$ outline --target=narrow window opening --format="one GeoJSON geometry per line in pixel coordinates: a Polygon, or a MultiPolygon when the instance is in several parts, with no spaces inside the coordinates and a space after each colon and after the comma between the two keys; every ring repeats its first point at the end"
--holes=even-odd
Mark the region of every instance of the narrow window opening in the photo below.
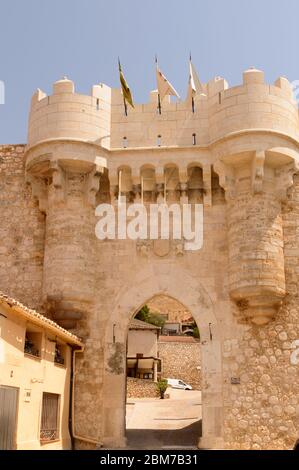
{"type": "Polygon", "coordinates": [[[100,108],[100,102],[99,98],[97,98],[96,105],[97,110],[101,109],[100,108]]]}
{"type": "Polygon", "coordinates": [[[195,145],[196,145],[196,135],[194,132],[192,135],[192,144],[195,145]]]}
{"type": "Polygon", "coordinates": [[[128,144],[127,137],[123,137],[123,148],[127,148],[128,146],[128,144]]]}
{"type": "Polygon", "coordinates": [[[158,135],[157,138],[157,146],[160,147],[161,145],[161,139],[162,139],[161,135],[158,135]]]}

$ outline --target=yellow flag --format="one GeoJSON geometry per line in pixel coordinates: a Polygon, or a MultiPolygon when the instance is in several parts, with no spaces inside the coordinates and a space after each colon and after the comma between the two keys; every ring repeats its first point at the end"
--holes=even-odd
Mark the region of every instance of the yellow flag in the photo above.
{"type": "Polygon", "coordinates": [[[131,107],[133,107],[134,109],[134,105],[132,95],[129,87],[124,76],[122,71],[120,61],[119,63],[119,67],[120,81],[123,95],[125,102],[129,103],[131,107]]]}

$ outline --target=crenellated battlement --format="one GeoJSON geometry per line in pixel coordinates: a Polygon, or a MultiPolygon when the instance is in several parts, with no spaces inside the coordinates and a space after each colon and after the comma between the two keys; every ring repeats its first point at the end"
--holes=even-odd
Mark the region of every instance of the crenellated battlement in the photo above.
{"type": "Polygon", "coordinates": [[[263,71],[252,68],[243,73],[243,81],[241,85],[230,88],[226,80],[220,77],[216,77],[203,86],[205,92],[195,97],[195,113],[191,109],[191,103],[186,100],[171,102],[169,95],[162,101],[162,115],[157,113],[157,91],[151,91],[148,103],[135,105],[134,109],[130,108],[127,117],[124,113],[123,98],[120,89],[114,89],[102,84],[93,86],[90,95],[75,94],[75,86],[71,80],[64,78],[54,83],[52,95],[48,96],[40,89],[33,95],[31,107],[28,140],[29,146],[50,139],[71,139],[94,143],[108,149],[152,147],[172,147],[207,146],[234,133],[243,132],[247,130],[266,130],[288,135],[294,139],[299,140],[298,106],[293,97],[292,88],[286,77],[279,77],[273,85],[265,83],[263,71]]]}
{"type": "Polygon", "coordinates": [[[53,84],[53,94],[48,96],[42,91],[38,89],[32,98],[29,120],[28,145],[31,146],[44,141],[56,139],[67,139],[91,142],[100,145],[105,148],[110,148],[111,95],[111,89],[103,84],[93,86],[89,96],[75,93],[75,87],[73,82],[66,78],[61,79],[53,84]]]}
{"type": "Polygon", "coordinates": [[[192,113],[191,105],[188,101],[168,102],[163,102],[161,115],[156,113],[157,99],[152,92],[152,98],[148,104],[138,105],[135,110],[130,110],[128,117],[124,116],[122,105],[122,97],[119,90],[114,90],[114,99],[112,103],[112,122],[111,147],[121,147],[123,136],[127,137],[127,143],[129,147],[153,147],[157,145],[157,136],[161,134],[161,146],[178,146],[187,147],[194,144],[193,134],[196,134],[196,145],[208,145],[234,132],[244,131],[248,129],[263,129],[281,132],[297,139],[299,127],[297,105],[293,98],[291,85],[284,77],[277,79],[274,85],[269,85],[264,82],[264,73],[255,69],[250,69],[243,74],[243,84],[229,89],[228,82],[219,76],[205,84],[206,93],[195,97],[195,113],[192,113]]]}

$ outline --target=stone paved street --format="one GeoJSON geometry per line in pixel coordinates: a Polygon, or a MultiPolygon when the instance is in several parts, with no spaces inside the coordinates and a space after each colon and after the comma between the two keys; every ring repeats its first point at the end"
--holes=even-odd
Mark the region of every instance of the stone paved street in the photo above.
{"type": "Polygon", "coordinates": [[[196,448],[201,430],[201,418],[202,414],[201,403],[201,391],[188,391],[172,389],[167,389],[171,398],[163,400],[150,398],[146,399],[129,399],[127,405],[127,431],[128,447],[134,449],[151,449],[192,448],[196,448]]]}

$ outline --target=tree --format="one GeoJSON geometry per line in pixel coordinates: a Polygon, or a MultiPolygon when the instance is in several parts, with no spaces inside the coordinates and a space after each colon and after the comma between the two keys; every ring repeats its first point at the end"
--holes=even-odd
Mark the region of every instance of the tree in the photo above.
{"type": "Polygon", "coordinates": [[[149,318],[148,322],[158,327],[163,328],[163,327],[165,323],[165,319],[161,316],[158,314],[151,313],[149,317],[149,318]]]}
{"type": "Polygon", "coordinates": [[[152,324],[158,327],[163,328],[165,322],[165,318],[158,314],[152,313],[147,305],[144,305],[140,311],[139,311],[135,317],[136,318],[147,323],[152,324]]]}
{"type": "Polygon", "coordinates": [[[149,307],[146,305],[144,305],[141,309],[136,315],[135,318],[136,318],[142,321],[149,323],[150,311],[149,307]]]}

